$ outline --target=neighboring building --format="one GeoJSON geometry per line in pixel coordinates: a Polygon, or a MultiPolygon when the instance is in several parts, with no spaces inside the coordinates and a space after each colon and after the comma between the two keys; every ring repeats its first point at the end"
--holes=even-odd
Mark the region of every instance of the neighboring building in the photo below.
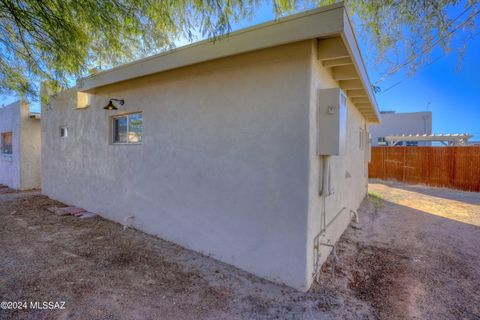
{"type": "Polygon", "coordinates": [[[470,141],[469,140],[468,145],[473,146],[480,146],[480,141],[470,141]]]}
{"type": "MultiPolygon", "coordinates": [[[[386,136],[393,135],[421,135],[425,134],[430,135],[432,132],[432,112],[428,111],[420,112],[398,113],[394,111],[381,111],[381,125],[375,125],[370,128],[370,132],[372,137],[372,146],[383,146],[387,145],[386,136]]],[[[398,144],[401,145],[413,146],[420,145],[431,145],[431,142],[407,141],[398,144]]]]}
{"type": "Polygon", "coordinates": [[[24,190],[36,188],[40,188],[40,171],[41,133],[40,118],[39,114],[34,114],[30,113],[29,105],[19,101],[0,108],[0,140],[1,145],[0,150],[0,184],[6,185],[15,189],[24,190]]]}
{"type": "Polygon", "coordinates": [[[52,198],[99,213],[106,218],[123,223],[231,264],[265,278],[304,290],[308,289],[334,244],[344,231],[367,192],[368,125],[379,121],[379,115],[368,77],[345,8],[340,3],[232,33],[226,38],[201,42],[105,71],[79,81],[76,89],[59,93],[42,107],[42,192],[52,198]]]}

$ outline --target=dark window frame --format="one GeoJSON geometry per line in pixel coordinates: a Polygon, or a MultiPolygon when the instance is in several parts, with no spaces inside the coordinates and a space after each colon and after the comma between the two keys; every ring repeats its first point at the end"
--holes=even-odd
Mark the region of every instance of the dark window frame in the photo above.
{"type": "Polygon", "coordinates": [[[4,132],[2,133],[1,134],[1,154],[6,155],[12,155],[13,153],[13,132],[4,132]],[[6,137],[9,136],[9,140],[10,140],[9,144],[6,144],[6,137]]]}

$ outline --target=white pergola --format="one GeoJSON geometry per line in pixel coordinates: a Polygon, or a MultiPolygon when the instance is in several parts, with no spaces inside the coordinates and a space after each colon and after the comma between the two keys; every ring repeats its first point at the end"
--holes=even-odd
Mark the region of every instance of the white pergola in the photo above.
{"type": "Polygon", "coordinates": [[[419,135],[421,134],[413,135],[389,135],[385,137],[385,141],[386,140],[390,146],[394,146],[403,141],[437,141],[441,143],[446,146],[464,146],[468,144],[468,140],[473,137],[472,135],[464,133],[466,134],[432,134],[426,135],[428,134],[419,135]]]}

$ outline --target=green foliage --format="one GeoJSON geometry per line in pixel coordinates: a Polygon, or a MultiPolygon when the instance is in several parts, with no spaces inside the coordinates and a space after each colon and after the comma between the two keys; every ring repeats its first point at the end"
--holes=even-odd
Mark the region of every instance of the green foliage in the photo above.
{"type": "Polygon", "coordinates": [[[372,192],[368,192],[368,201],[372,203],[376,208],[379,208],[384,206],[384,201],[383,197],[379,194],[372,192]]]}
{"type": "MultiPolygon", "coordinates": [[[[231,23],[250,17],[258,7],[269,3],[263,0],[41,0],[0,0],[0,94],[15,92],[21,96],[34,97],[38,91],[36,84],[47,79],[52,87],[66,87],[73,79],[84,76],[98,68],[103,69],[156,53],[172,47],[178,37],[192,39],[196,31],[207,37],[215,37],[229,33],[231,23]]],[[[368,41],[375,46],[378,59],[384,59],[389,49],[396,49],[410,60],[409,65],[419,65],[428,58],[432,45],[441,45],[444,50],[449,50],[449,44],[455,28],[474,30],[479,4],[476,0],[459,1],[455,0],[424,1],[420,0],[347,0],[346,5],[359,23],[356,32],[366,36],[368,41]],[[447,10],[450,6],[463,6],[466,10],[458,17],[449,17],[447,10]]],[[[277,16],[304,8],[336,2],[331,0],[273,0],[273,9],[277,16]]]]}
{"type": "Polygon", "coordinates": [[[161,51],[171,47],[175,39],[181,36],[192,39],[192,31],[197,30],[207,37],[213,37],[228,33],[231,22],[247,17],[258,4],[255,0],[210,0],[204,1],[196,0],[44,0],[0,0],[0,93],[15,92],[23,96],[34,96],[38,89],[34,84],[46,80],[54,87],[65,87],[74,79],[85,75],[93,69],[109,67],[161,51]]]}

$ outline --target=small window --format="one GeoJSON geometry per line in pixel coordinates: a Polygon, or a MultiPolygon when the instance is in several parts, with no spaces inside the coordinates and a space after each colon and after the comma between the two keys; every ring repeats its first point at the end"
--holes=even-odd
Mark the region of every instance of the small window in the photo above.
{"type": "Polygon", "coordinates": [[[1,134],[1,153],[4,154],[12,154],[12,132],[6,132],[1,134]]]}
{"type": "Polygon", "coordinates": [[[68,137],[68,128],[69,127],[64,126],[60,127],[60,137],[68,137]]]}
{"type": "Polygon", "coordinates": [[[143,117],[142,113],[135,113],[126,115],[113,117],[113,121],[112,126],[113,131],[112,142],[120,144],[122,143],[131,144],[141,143],[142,141],[143,121],[143,117]]]}
{"type": "Polygon", "coordinates": [[[365,140],[365,130],[362,128],[360,128],[359,133],[359,148],[360,150],[364,150],[365,140]]]}
{"type": "Polygon", "coordinates": [[[387,141],[386,141],[385,137],[380,137],[378,138],[377,139],[377,144],[381,146],[385,146],[387,145],[387,141]]]}

